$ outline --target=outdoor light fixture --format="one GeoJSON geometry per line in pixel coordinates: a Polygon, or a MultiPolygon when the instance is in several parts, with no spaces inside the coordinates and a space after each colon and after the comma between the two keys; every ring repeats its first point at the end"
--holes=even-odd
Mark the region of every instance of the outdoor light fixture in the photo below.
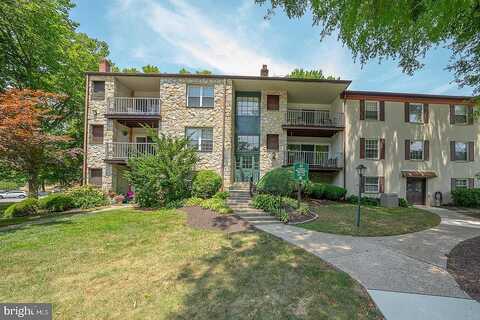
{"type": "Polygon", "coordinates": [[[363,186],[363,178],[367,168],[362,164],[361,164],[356,167],[356,168],[359,178],[358,200],[358,205],[356,217],[356,224],[357,230],[360,226],[360,213],[361,201],[361,197],[363,186]]]}

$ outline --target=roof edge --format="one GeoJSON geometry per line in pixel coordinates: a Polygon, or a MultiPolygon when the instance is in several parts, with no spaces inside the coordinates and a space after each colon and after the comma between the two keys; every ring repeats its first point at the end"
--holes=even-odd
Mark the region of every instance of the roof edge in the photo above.
{"type": "Polygon", "coordinates": [[[465,96],[443,95],[430,94],[412,93],[391,92],[371,91],[361,91],[345,90],[342,94],[342,98],[356,100],[360,97],[383,97],[388,100],[388,98],[396,98],[393,100],[402,99],[406,100],[409,99],[420,99],[443,100],[459,100],[468,101],[476,98],[473,96],[465,96]]]}

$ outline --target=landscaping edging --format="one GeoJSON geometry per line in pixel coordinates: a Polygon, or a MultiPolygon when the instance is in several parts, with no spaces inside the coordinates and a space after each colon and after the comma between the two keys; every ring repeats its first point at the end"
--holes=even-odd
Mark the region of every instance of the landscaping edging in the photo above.
{"type": "Polygon", "coordinates": [[[289,222],[286,224],[291,225],[297,225],[311,222],[317,219],[318,219],[318,214],[314,213],[311,213],[315,216],[313,218],[305,220],[305,221],[293,222],[289,222]]]}

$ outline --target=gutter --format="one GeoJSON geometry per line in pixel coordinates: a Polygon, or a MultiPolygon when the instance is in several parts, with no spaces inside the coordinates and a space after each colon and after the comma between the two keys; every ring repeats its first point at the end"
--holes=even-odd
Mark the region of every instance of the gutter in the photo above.
{"type": "Polygon", "coordinates": [[[224,79],[223,83],[224,87],[224,91],[223,112],[223,118],[222,139],[222,155],[221,159],[222,163],[221,162],[222,180],[222,191],[224,190],[225,172],[225,142],[226,130],[225,126],[226,118],[226,83],[227,79],[224,79]]]}
{"type": "Polygon", "coordinates": [[[85,106],[84,111],[85,109],[84,118],[84,145],[83,166],[83,174],[82,185],[86,185],[87,183],[88,164],[87,162],[88,134],[88,117],[89,107],[88,103],[89,99],[89,76],[90,75],[86,74],[85,89],[85,106]]]}

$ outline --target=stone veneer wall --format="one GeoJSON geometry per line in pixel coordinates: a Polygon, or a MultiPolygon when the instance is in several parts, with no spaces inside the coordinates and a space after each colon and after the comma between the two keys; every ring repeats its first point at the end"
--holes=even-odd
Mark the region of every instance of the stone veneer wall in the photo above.
{"type": "Polygon", "coordinates": [[[282,151],[286,150],[287,140],[286,132],[282,127],[287,109],[287,90],[262,90],[261,95],[261,109],[260,114],[261,118],[260,127],[260,177],[264,175],[266,172],[275,167],[281,166],[283,163],[284,154],[282,151]],[[279,134],[279,152],[275,152],[267,151],[267,134],[279,134]],[[280,95],[280,105],[278,111],[273,111],[267,110],[267,95],[280,95]]]}
{"type": "Polygon", "coordinates": [[[101,168],[103,173],[102,182],[102,188],[105,190],[110,190],[112,186],[112,169],[111,164],[105,163],[105,143],[113,142],[113,121],[104,117],[107,110],[108,99],[115,97],[115,84],[114,77],[110,76],[89,76],[89,80],[88,87],[89,93],[88,128],[87,163],[87,183],[89,183],[89,168],[101,168]],[[104,125],[104,144],[90,144],[91,132],[91,125],[104,125]],[[105,100],[96,100],[92,99],[92,94],[93,90],[92,81],[105,81],[105,100]]]}
{"type": "Polygon", "coordinates": [[[223,79],[173,78],[161,78],[160,83],[161,116],[162,118],[160,126],[163,133],[175,136],[185,137],[185,131],[186,127],[213,127],[213,152],[203,153],[199,153],[199,161],[197,169],[211,169],[216,171],[222,176],[223,113],[224,105],[224,92],[226,92],[225,131],[224,186],[227,187],[233,182],[232,157],[233,129],[232,125],[233,119],[233,89],[231,80],[226,80],[226,87],[223,79]],[[214,86],[214,108],[187,108],[187,84],[205,84],[214,86]]]}

